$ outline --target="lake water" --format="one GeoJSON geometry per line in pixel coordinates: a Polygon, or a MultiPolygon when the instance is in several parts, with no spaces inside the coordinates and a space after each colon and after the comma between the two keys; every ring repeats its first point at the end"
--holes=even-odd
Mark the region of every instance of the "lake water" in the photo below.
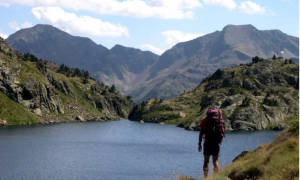
{"type": "MultiPolygon", "coordinates": [[[[0,127],[0,180],[7,180],[111,180],[164,180],[175,179],[177,175],[186,176],[192,176],[196,178],[202,177],[203,154],[197,151],[198,145],[198,138],[199,132],[189,131],[179,128],[173,125],[143,124],[126,120],[121,121],[105,122],[67,123],[47,125],[43,125],[12,127],[0,127]]],[[[273,131],[241,131],[237,132],[226,132],[226,136],[221,146],[220,161],[221,168],[230,163],[238,155],[245,150],[253,150],[263,143],[272,141],[277,132],[273,131]]]]}

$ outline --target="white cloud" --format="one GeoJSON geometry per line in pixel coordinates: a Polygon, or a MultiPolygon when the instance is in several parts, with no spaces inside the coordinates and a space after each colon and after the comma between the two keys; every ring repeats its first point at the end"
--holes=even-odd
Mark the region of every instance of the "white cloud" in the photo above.
{"type": "Polygon", "coordinates": [[[183,42],[191,40],[201,36],[206,35],[202,33],[197,34],[185,33],[184,33],[180,31],[169,30],[167,31],[162,32],[162,34],[165,38],[167,44],[172,47],[173,46],[178,43],[181,42],[183,42]]]}
{"type": "Polygon", "coordinates": [[[261,15],[274,14],[272,11],[268,10],[267,11],[265,7],[262,7],[259,5],[250,1],[245,1],[247,2],[242,2],[239,7],[240,11],[247,14],[259,14],[261,15]]]}
{"type": "Polygon", "coordinates": [[[192,9],[197,7],[201,7],[202,6],[200,2],[197,0],[172,0],[172,3],[170,3],[170,0],[146,0],[146,1],[150,6],[161,7],[166,7],[176,9],[192,9]]]}
{"type": "Polygon", "coordinates": [[[3,33],[2,32],[1,27],[0,30],[0,37],[4,38],[4,39],[8,38],[8,35],[3,33]]]}
{"type": "Polygon", "coordinates": [[[71,34],[76,35],[88,36],[111,37],[117,37],[124,36],[129,37],[129,32],[127,28],[122,26],[119,24],[112,24],[108,22],[104,22],[99,19],[97,19],[87,16],[77,16],[76,14],[72,13],[65,12],[64,10],[59,7],[36,7],[31,10],[31,14],[38,19],[46,22],[71,34]]]}
{"type": "Polygon", "coordinates": [[[9,23],[10,28],[16,30],[16,31],[20,30],[19,24],[16,22],[14,21],[9,23]]]}
{"type": "Polygon", "coordinates": [[[143,44],[142,46],[141,44],[141,49],[146,50],[148,50],[158,55],[160,55],[166,50],[161,49],[149,44],[143,44]]]}
{"type": "Polygon", "coordinates": [[[22,23],[21,27],[24,28],[28,28],[34,26],[29,22],[25,22],[23,23],[22,23]]]}
{"type": "Polygon", "coordinates": [[[230,10],[232,10],[236,8],[236,3],[232,0],[203,0],[204,3],[209,5],[218,6],[224,7],[230,10]]]}
{"type": "Polygon", "coordinates": [[[0,6],[9,7],[9,3],[6,3],[1,1],[0,4],[0,6]]]}
{"type": "Polygon", "coordinates": [[[91,11],[95,13],[102,14],[115,15],[128,16],[140,18],[145,18],[152,17],[166,19],[176,19],[193,18],[194,14],[191,9],[197,8],[202,6],[199,0],[172,0],[172,2],[165,0],[126,0],[124,1],[110,0],[54,0],[40,1],[34,0],[2,0],[3,3],[27,5],[30,6],[41,6],[46,7],[57,6],[74,10],[78,11],[83,10],[91,11]]]}
{"type": "MultiPolygon", "coordinates": [[[[165,39],[165,43],[167,44],[168,48],[169,48],[180,42],[183,42],[191,40],[199,37],[204,35],[206,34],[200,33],[193,34],[191,33],[186,33],[179,31],[172,30],[168,30],[168,31],[161,32],[165,39]]],[[[161,49],[159,48],[149,44],[143,44],[142,46],[141,44],[141,49],[148,50],[149,50],[156,54],[160,55],[166,51],[167,50],[161,49]]]]}
{"type": "Polygon", "coordinates": [[[17,31],[21,29],[22,28],[27,28],[32,27],[32,24],[31,23],[26,21],[27,22],[22,23],[21,27],[20,29],[19,23],[18,23],[15,21],[9,23],[10,28],[16,30],[17,31]]]}

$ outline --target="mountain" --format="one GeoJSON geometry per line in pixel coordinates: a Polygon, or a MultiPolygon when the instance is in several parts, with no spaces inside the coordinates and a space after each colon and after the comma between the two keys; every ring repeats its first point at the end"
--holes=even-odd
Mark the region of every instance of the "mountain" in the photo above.
{"type": "Polygon", "coordinates": [[[186,90],[190,90],[196,87],[201,81],[204,78],[210,74],[214,73],[217,69],[222,68],[229,67],[250,62],[252,57],[257,56],[264,58],[272,57],[274,55],[289,59],[294,58],[299,61],[299,38],[293,37],[283,33],[278,30],[269,30],[265,31],[257,30],[253,25],[239,25],[241,26],[228,25],[221,31],[217,31],[195,39],[190,41],[177,44],[171,49],[162,54],[150,71],[150,74],[147,80],[130,94],[137,99],[146,99],[149,97],[155,97],[165,99],[172,98],[186,90]]]}
{"type": "Polygon", "coordinates": [[[206,112],[211,106],[222,110],[224,120],[227,130],[259,130],[268,128],[272,124],[278,123],[288,118],[299,115],[299,65],[292,61],[281,58],[264,59],[257,56],[253,58],[251,63],[243,64],[235,67],[218,69],[215,73],[207,77],[194,89],[169,100],[150,99],[134,107],[129,116],[129,120],[162,123],[170,123],[177,124],[181,127],[185,127],[186,129],[197,130],[199,122],[206,116],[206,112]]]}
{"type": "Polygon", "coordinates": [[[217,69],[222,68],[229,67],[250,62],[252,57],[257,56],[264,58],[272,57],[274,55],[300,62],[299,61],[299,38],[287,35],[278,30],[259,30],[251,25],[229,25],[224,27],[222,31],[217,31],[195,39],[190,41],[179,43],[159,56],[147,51],[117,45],[110,50],[100,45],[93,43],[90,39],[86,38],[72,36],[58,29],[48,25],[36,25],[35,27],[21,30],[12,35],[6,40],[8,44],[19,51],[24,53],[28,52],[35,55],[39,58],[46,59],[61,64],[63,63],[71,67],[77,67],[88,70],[94,78],[109,85],[115,84],[121,93],[132,96],[135,102],[141,102],[149,98],[155,98],[168,99],[180,94],[185,91],[193,89],[208,75],[214,73],[217,69]]]}
{"type": "Polygon", "coordinates": [[[136,84],[140,84],[150,66],[156,62],[158,58],[158,56],[148,51],[142,51],[138,49],[130,48],[119,45],[115,46],[110,50],[101,45],[98,45],[91,40],[87,38],[72,36],[67,33],[49,25],[37,25],[31,28],[22,29],[13,34],[6,39],[8,45],[22,53],[28,53],[33,54],[37,57],[54,62],[57,64],[64,64],[72,68],[76,68],[88,70],[93,77],[102,82],[110,86],[113,84],[124,94],[128,94],[136,84]]]}
{"type": "Polygon", "coordinates": [[[40,59],[31,54],[21,54],[10,47],[5,43],[4,39],[0,38],[0,124],[7,125],[17,125],[24,124],[66,122],[87,121],[102,121],[127,118],[130,110],[134,104],[129,97],[125,97],[116,91],[113,85],[111,88],[97,82],[87,75],[87,70],[83,73],[65,67],[68,71],[64,72],[59,66],[51,62],[40,59]]]}

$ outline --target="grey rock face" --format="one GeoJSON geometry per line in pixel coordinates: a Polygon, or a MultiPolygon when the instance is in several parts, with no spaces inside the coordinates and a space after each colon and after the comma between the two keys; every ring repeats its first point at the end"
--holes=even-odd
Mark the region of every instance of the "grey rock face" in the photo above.
{"type": "Polygon", "coordinates": [[[34,113],[41,116],[43,110],[50,111],[54,111],[54,112],[63,114],[64,110],[57,92],[54,92],[52,87],[42,84],[41,84],[32,77],[28,77],[26,84],[21,85],[20,72],[20,68],[10,69],[12,68],[2,66],[0,69],[1,74],[0,75],[0,90],[7,95],[12,99],[25,107],[29,109],[34,113]]]}

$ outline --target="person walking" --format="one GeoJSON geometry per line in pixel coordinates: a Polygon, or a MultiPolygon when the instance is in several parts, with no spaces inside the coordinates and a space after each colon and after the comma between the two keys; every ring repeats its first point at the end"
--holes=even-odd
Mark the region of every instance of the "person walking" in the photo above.
{"type": "Polygon", "coordinates": [[[206,113],[206,117],[201,121],[200,126],[199,140],[198,147],[198,151],[201,152],[202,150],[202,140],[204,135],[203,153],[204,155],[204,162],[203,167],[204,177],[207,177],[209,170],[209,162],[210,156],[212,156],[213,164],[214,168],[213,169],[214,173],[217,173],[219,171],[219,167],[218,160],[220,149],[220,145],[224,136],[225,136],[225,130],[224,123],[221,110],[219,109],[210,108],[206,113]]]}

